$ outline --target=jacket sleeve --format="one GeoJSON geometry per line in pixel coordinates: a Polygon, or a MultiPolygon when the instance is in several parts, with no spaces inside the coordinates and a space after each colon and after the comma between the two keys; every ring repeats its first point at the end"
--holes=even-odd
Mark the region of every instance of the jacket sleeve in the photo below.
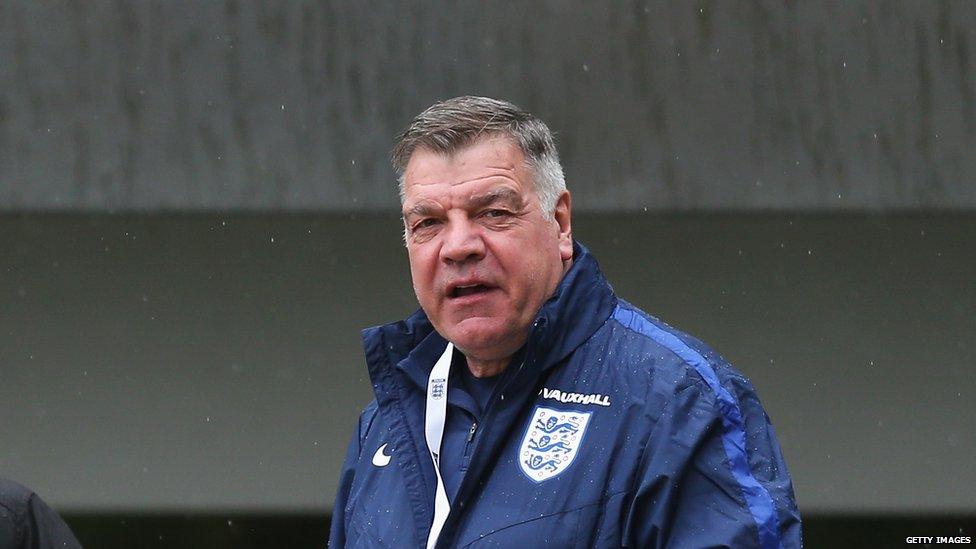
{"type": "Polygon", "coordinates": [[[332,513],[328,546],[332,548],[341,548],[345,546],[346,521],[345,510],[349,502],[350,491],[354,480],[356,468],[360,458],[362,445],[369,427],[376,412],[376,403],[374,400],[361,414],[348,446],[346,456],[341,470],[338,489],[334,503],[332,513]]]}
{"type": "Polygon", "coordinates": [[[790,478],[772,427],[753,389],[744,378],[735,374],[716,390],[705,383],[696,383],[675,394],[660,415],[645,449],[633,502],[625,524],[624,540],[631,547],[679,547],[788,548],[801,547],[800,517],[796,506],[790,478]]]}

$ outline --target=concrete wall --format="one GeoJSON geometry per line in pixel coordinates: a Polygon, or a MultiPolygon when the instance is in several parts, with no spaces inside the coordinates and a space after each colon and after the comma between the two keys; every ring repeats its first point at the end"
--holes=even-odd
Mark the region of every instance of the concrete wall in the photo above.
{"type": "Polygon", "coordinates": [[[974,209],[976,196],[976,4],[968,1],[920,2],[521,2],[498,4],[475,2],[71,2],[63,5],[19,0],[0,5],[0,210],[74,210],[95,211],[201,209],[311,210],[388,209],[396,202],[386,158],[394,136],[416,112],[438,99],[469,93],[506,97],[539,114],[556,129],[577,205],[584,210],[974,209]]]}
{"type": "MultiPolygon", "coordinates": [[[[359,410],[372,398],[359,344],[358,329],[400,318],[415,308],[396,216],[384,214],[108,216],[24,214],[0,216],[0,403],[0,473],[32,485],[59,509],[142,511],[326,511],[331,503],[344,450],[359,410]]],[[[714,346],[754,381],[780,436],[803,511],[976,512],[972,458],[976,453],[976,379],[973,375],[976,334],[976,247],[976,219],[972,216],[651,215],[578,215],[574,233],[594,251],[619,294],[714,346]]]]}

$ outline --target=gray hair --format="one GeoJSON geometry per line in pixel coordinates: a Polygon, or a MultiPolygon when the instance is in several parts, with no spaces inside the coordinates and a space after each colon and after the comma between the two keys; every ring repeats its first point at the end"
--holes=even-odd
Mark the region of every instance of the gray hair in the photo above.
{"type": "Polygon", "coordinates": [[[499,135],[511,138],[525,156],[544,215],[552,220],[557,200],[566,189],[565,180],[552,133],[545,123],[512,103],[485,97],[461,96],[436,103],[417,115],[399,136],[392,153],[392,164],[397,175],[401,202],[404,198],[404,171],[415,149],[422,148],[445,154],[451,154],[486,136],[499,135]]]}

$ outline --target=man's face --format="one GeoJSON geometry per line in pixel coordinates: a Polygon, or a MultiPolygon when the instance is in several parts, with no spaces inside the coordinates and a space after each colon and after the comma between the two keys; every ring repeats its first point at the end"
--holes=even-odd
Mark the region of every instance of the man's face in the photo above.
{"type": "Polygon", "coordinates": [[[450,156],[419,148],[412,155],[405,169],[403,213],[413,285],[419,302],[436,330],[471,359],[489,361],[507,359],[525,343],[532,321],[543,303],[553,294],[572,257],[569,192],[564,192],[557,203],[553,221],[544,216],[522,151],[507,138],[495,136],[482,139],[450,156]]]}

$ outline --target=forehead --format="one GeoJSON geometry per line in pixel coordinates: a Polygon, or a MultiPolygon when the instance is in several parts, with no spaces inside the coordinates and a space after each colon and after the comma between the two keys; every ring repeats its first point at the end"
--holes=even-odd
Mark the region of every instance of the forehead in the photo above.
{"type": "Polygon", "coordinates": [[[521,191],[527,189],[528,173],[523,153],[510,139],[503,137],[492,137],[479,140],[452,153],[445,153],[425,148],[419,148],[413,152],[404,171],[404,189],[405,201],[418,194],[443,193],[461,188],[490,187],[496,185],[510,185],[521,191]]]}

